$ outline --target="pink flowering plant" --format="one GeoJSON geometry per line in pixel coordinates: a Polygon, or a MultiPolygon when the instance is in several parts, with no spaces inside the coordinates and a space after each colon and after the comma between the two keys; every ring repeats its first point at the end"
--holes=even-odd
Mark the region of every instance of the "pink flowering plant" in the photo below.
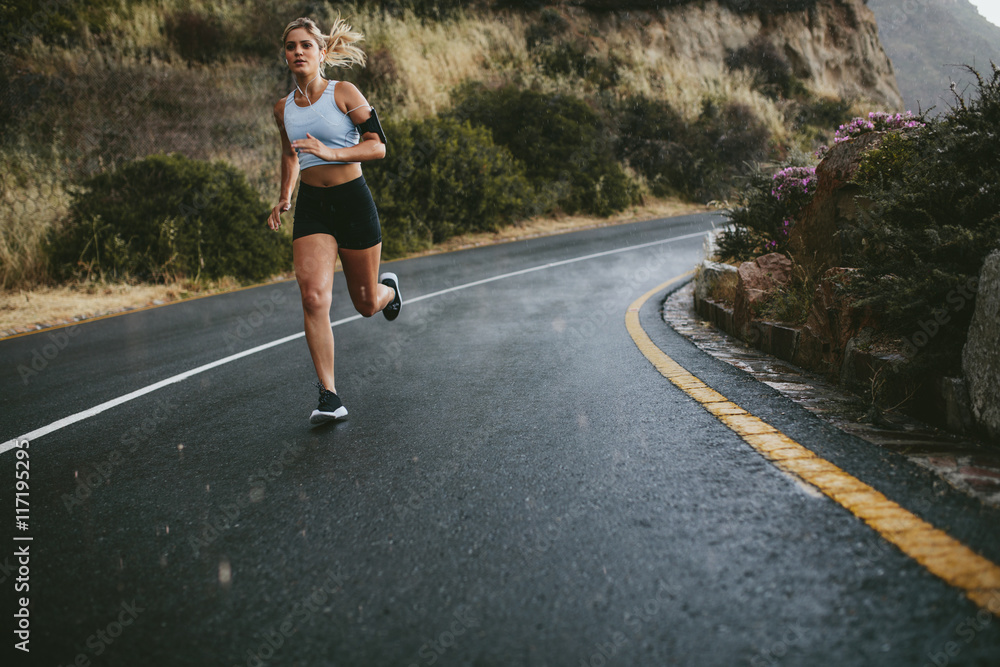
{"type": "Polygon", "coordinates": [[[839,127],[834,138],[834,143],[840,143],[870,132],[913,129],[925,127],[925,123],[918,117],[908,112],[892,114],[883,112],[870,112],[868,118],[858,117],[839,127]]]}
{"type": "Polygon", "coordinates": [[[769,176],[758,171],[750,177],[739,206],[729,210],[726,214],[734,226],[719,237],[719,248],[725,259],[744,261],[766,253],[787,251],[789,237],[797,215],[812,198],[816,185],[815,167],[801,166],[788,166],[769,176]]]}

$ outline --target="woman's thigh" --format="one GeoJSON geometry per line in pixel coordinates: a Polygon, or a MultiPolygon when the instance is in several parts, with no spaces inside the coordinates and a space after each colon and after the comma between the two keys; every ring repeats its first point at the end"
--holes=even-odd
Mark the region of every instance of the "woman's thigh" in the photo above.
{"type": "Polygon", "coordinates": [[[293,258],[295,275],[304,299],[320,294],[329,296],[331,293],[338,254],[338,244],[333,235],[318,233],[300,237],[293,241],[293,258]]]}
{"type": "Polygon", "coordinates": [[[374,303],[377,298],[378,275],[382,244],[378,243],[372,247],[364,249],[351,249],[341,248],[339,252],[344,274],[352,301],[359,310],[363,310],[362,306],[366,303],[374,303]]]}

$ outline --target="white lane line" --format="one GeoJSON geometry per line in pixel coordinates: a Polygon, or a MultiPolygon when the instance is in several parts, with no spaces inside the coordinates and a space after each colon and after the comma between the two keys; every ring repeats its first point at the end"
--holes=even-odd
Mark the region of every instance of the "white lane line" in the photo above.
{"type": "MultiPolygon", "coordinates": [[[[32,441],[73,424],[84,420],[162,388],[237,360],[303,337],[305,332],[300,332],[215,361],[160,381],[46,425],[16,438],[7,441],[0,445],[0,454],[14,449],[17,442],[25,440],[32,441]]],[[[503,274],[471,282],[408,299],[404,303],[409,304],[480,285],[547,269],[596,258],[704,236],[710,232],[693,233],[563,260],[503,274]]],[[[331,323],[332,328],[360,319],[362,315],[354,315],[331,323]]]]}

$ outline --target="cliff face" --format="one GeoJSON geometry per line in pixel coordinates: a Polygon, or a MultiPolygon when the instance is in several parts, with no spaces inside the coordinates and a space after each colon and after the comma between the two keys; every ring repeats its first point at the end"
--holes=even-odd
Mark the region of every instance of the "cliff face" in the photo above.
{"type": "Polygon", "coordinates": [[[883,104],[894,110],[901,110],[903,102],[896,79],[893,65],[879,40],[878,29],[875,16],[863,0],[830,0],[818,3],[810,10],[772,15],[766,22],[764,29],[776,43],[784,42],[784,51],[799,76],[813,82],[816,88],[838,93],[844,97],[864,99],[883,104]]]}
{"type": "Polygon", "coordinates": [[[747,12],[714,1],[679,5],[653,13],[656,18],[639,35],[650,57],[665,57],[680,61],[686,69],[696,71],[723,68],[728,53],[746,45],[759,35],[776,47],[790,63],[796,76],[818,93],[866,101],[890,110],[901,110],[902,99],[897,85],[893,66],[880,42],[875,16],[863,0],[820,0],[804,8],[785,11],[747,12]]]}
{"type": "Polygon", "coordinates": [[[986,20],[968,0],[912,0],[906,3],[895,0],[869,0],[878,20],[882,43],[896,65],[899,83],[907,108],[914,110],[935,107],[935,113],[942,113],[956,101],[948,86],[954,81],[958,93],[971,94],[975,78],[960,65],[973,65],[983,74],[990,73],[990,61],[1000,64],[1000,28],[986,20]]]}

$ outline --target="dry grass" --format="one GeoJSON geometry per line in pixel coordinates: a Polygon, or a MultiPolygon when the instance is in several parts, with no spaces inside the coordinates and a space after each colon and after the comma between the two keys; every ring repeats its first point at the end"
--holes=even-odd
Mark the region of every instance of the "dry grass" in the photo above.
{"type": "Polygon", "coordinates": [[[673,199],[648,198],[645,203],[617,213],[607,218],[599,218],[573,215],[541,216],[503,229],[497,232],[484,232],[465,234],[453,237],[431,249],[417,254],[422,255],[453,251],[470,247],[515,241],[579,230],[682,215],[705,212],[713,209],[706,206],[673,199]]]}
{"type": "Polygon", "coordinates": [[[22,150],[0,151],[0,290],[16,285],[30,285],[43,281],[47,275],[47,266],[42,251],[42,241],[53,223],[67,211],[69,202],[66,185],[58,172],[58,166],[22,150]]]}
{"type": "Polygon", "coordinates": [[[738,283],[738,275],[734,272],[727,272],[719,275],[718,279],[712,283],[709,292],[709,298],[714,301],[730,305],[731,307],[735,302],[738,283]]]}
{"type": "Polygon", "coordinates": [[[56,326],[189,298],[230,291],[239,287],[235,281],[223,281],[214,283],[198,284],[183,281],[162,285],[133,285],[118,283],[89,283],[11,291],[0,294],[0,338],[42,328],[56,326]]]}
{"type": "Polygon", "coordinates": [[[370,52],[383,49],[391,53],[401,90],[397,91],[402,100],[392,111],[401,117],[418,118],[432,115],[450,108],[450,90],[465,81],[502,78],[504,71],[528,60],[524,38],[525,19],[515,15],[505,20],[489,16],[475,17],[460,13],[453,19],[441,22],[425,22],[408,15],[393,17],[368,8],[359,12],[353,19],[357,28],[366,35],[366,47],[370,52]]]}
{"type": "MultiPolygon", "coordinates": [[[[271,106],[293,86],[276,53],[283,22],[274,23],[276,59],[254,58],[199,65],[184,62],[169,43],[165,28],[168,15],[188,9],[222,18],[226,30],[250,29],[265,36],[285,7],[275,0],[253,6],[233,0],[149,0],[110,20],[100,41],[85,35],[83,45],[65,49],[36,41],[26,48],[24,62],[33,73],[61,83],[60,90],[41,89],[12,135],[22,137],[22,143],[4,149],[0,171],[0,289],[29,289],[48,280],[40,239],[67,214],[71,182],[120,162],[160,152],[179,152],[191,158],[226,161],[241,169],[266,201],[276,198],[278,186],[278,136],[270,114],[271,106]]],[[[386,54],[394,73],[387,96],[396,117],[422,118],[448,109],[452,88],[465,81],[509,82],[547,92],[568,92],[588,99],[607,92],[617,95],[641,94],[668,102],[690,119],[696,118],[705,99],[743,102],[761,118],[779,143],[787,140],[789,131],[782,106],[754,91],[746,75],[727,71],[717,45],[748,40],[760,27],[752,21],[722,23],[716,3],[690,6],[642,20],[610,14],[600,18],[562,5],[571,38],[586,44],[589,54],[617,62],[620,80],[614,89],[601,92],[595,83],[572,76],[548,76],[537,67],[524,39],[531,18],[520,13],[460,14],[445,22],[422,21],[410,16],[394,17],[373,8],[345,9],[356,27],[366,34],[366,50],[386,54]]],[[[337,12],[324,2],[316,16],[325,27],[337,12]]]]}

